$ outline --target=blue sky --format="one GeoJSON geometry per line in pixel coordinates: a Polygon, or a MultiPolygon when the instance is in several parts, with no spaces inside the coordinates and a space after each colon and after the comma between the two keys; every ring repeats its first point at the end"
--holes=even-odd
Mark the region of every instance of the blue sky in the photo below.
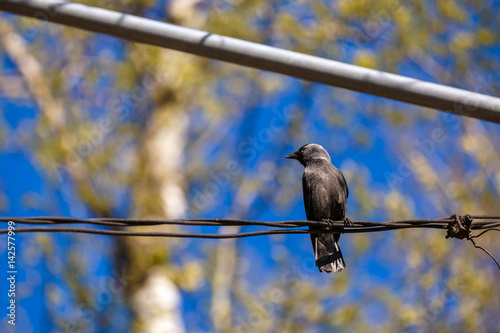
{"type": "MultiPolygon", "coordinates": [[[[321,143],[331,154],[333,163],[341,169],[366,175],[368,190],[384,194],[391,192],[389,179],[408,158],[408,154],[394,149],[399,140],[408,140],[413,150],[422,151],[420,144],[429,138],[436,128],[441,129],[448,140],[436,146],[433,161],[438,169],[448,167],[447,162],[456,151],[447,147],[462,130],[461,117],[433,112],[376,97],[318,84],[306,85],[297,79],[284,78],[280,92],[256,100],[221,126],[230,126],[221,146],[211,146],[210,141],[205,144],[210,153],[204,157],[208,166],[217,166],[217,162],[236,161],[243,171],[243,176],[262,178],[268,164],[285,170],[288,186],[299,191],[285,206],[274,205],[272,200],[264,196],[257,198],[244,218],[267,221],[305,219],[300,187],[303,167],[297,162],[287,160],[283,157],[308,142],[321,143]],[[391,110],[407,113],[411,126],[397,128],[384,117],[391,110]],[[299,119],[306,124],[298,138],[290,135],[291,124],[299,119]],[[348,119],[347,126],[327,122],[326,109],[341,119],[348,119]],[[283,122],[280,118],[288,109],[292,115],[290,122],[283,122]],[[274,130],[263,135],[263,130],[272,128],[272,124],[278,124],[274,130]],[[359,142],[360,133],[367,136],[366,142],[359,142]],[[363,109],[354,109],[350,99],[356,99],[355,107],[363,109]],[[430,116],[421,116],[426,111],[430,116]]],[[[16,235],[18,275],[17,280],[19,308],[18,332],[52,331],[56,326],[49,314],[56,314],[62,318],[79,318],[87,322],[113,320],[113,327],[101,331],[118,331],[128,325],[131,315],[124,307],[119,293],[106,293],[107,289],[99,285],[100,281],[113,281],[112,251],[114,239],[104,236],[51,235],[54,258],[47,257],[36,247],[40,242],[36,235],[16,235]],[[70,261],[68,249],[75,245],[87,262],[82,282],[97,289],[96,308],[112,315],[111,319],[102,314],[88,319],[76,303],[64,278],[64,265],[70,261]]],[[[31,99],[14,100],[0,94],[0,107],[9,135],[0,153],[0,194],[7,198],[6,206],[0,213],[4,216],[27,216],[56,215],[80,218],[89,217],[89,213],[71,191],[71,184],[67,179],[54,183],[38,163],[30,150],[18,145],[12,134],[24,126],[29,130],[40,112],[31,99]]],[[[332,276],[318,273],[310,264],[312,253],[308,235],[291,235],[279,237],[254,237],[238,240],[238,246],[243,254],[242,273],[250,291],[259,291],[272,279],[278,277],[296,276],[302,279],[314,279],[320,286],[331,283],[332,276]]],[[[345,234],[340,242],[350,270],[347,274],[352,285],[364,287],[352,288],[336,300],[341,304],[363,300],[369,287],[384,286],[403,293],[404,255],[392,252],[393,245],[400,242],[392,233],[368,234],[367,239],[377,247],[359,255],[353,242],[355,238],[345,234]]],[[[183,293],[182,313],[187,330],[208,331],[212,329],[206,308],[210,293],[208,286],[204,284],[199,290],[183,293]]],[[[403,178],[400,191],[411,199],[416,217],[425,218],[443,217],[430,203],[434,197],[421,195],[421,191],[414,193],[419,184],[414,176],[403,178]]],[[[231,185],[221,190],[220,197],[201,213],[189,210],[188,217],[228,217],[237,185],[237,177],[230,179],[231,185]]],[[[362,211],[357,189],[362,186],[355,182],[349,187],[348,216],[354,219],[385,220],[389,218],[385,210],[377,207],[368,212],[362,211]]],[[[127,58],[123,42],[109,36],[98,36],[93,39],[89,53],[107,51],[118,60],[127,58]]],[[[190,252],[183,257],[175,257],[172,262],[179,263],[205,256],[206,249],[214,245],[217,240],[189,240],[190,252]]],[[[193,179],[189,185],[188,200],[195,201],[197,193],[203,192],[217,168],[193,179]]],[[[430,81],[435,79],[409,60],[398,67],[401,74],[430,81]]],[[[364,305],[368,317],[374,318],[387,316],[388,309],[373,299],[364,305]]],[[[190,140],[195,140],[206,124],[199,116],[202,112],[193,111],[191,117],[190,140]]],[[[115,212],[117,216],[127,217],[129,194],[125,191],[117,195],[124,200],[115,212]]],[[[18,73],[16,66],[0,51],[2,73],[18,73]]],[[[343,46],[345,61],[351,61],[359,46],[348,42],[343,46]]],[[[498,45],[485,49],[482,57],[498,63],[498,45]]],[[[160,19],[164,16],[158,13],[165,3],[158,1],[156,7],[145,12],[150,18],[160,19]]],[[[473,160],[461,157],[460,166],[472,172],[478,167],[473,160]]],[[[0,239],[1,266],[5,267],[7,260],[5,237],[0,239]]],[[[499,81],[496,74],[493,78],[473,67],[472,73],[491,82],[499,81]]],[[[105,74],[97,84],[101,88],[113,83],[114,77],[105,74]]],[[[500,134],[498,125],[481,123],[497,139],[500,134]]],[[[279,179],[262,180],[263,187],[279,188],[279,179]]],[[[435,58],[444,68],[451,68],[452,58],[435,58]]],[[[141,119],[152,105],[146,105],[142,113],[130,113],[130,119],[141,119]]],[[[1,269],[0,293],[7,289],[5,270],[1,269]]],[[[366,49],[377,52],[380,44],[363,44],[366,49]]],[[[459,207],[450,203],[445,206],[452,215],[459,207]]],[[[189,230],[205,232],[216,232],[212,228],[194,228],[189,230]]],[[[185,163],[196,163],[196,156],[187,155],[185,163]]],[[[8,299],[1,297],[0,308],[5,309],[8,299]]],[[[223,83],[219,81],[219,94],[226,94],[223,83]]],[[[471,27],[463,26],[459,29],[472,29],[476,20],[471,18],[471,27]]],[[[174,255],[184,254],[183,249],[174,249],[174,255]]],[[[98,115],[107,111],[94,108],[94,114],[98,115]]],[[[246,227],[244,231],[260,230],[256,227],[246,227]]],[[[0,327],[7,327],[3,315],[0,327]]],[[[81,93],[76,87],[75,95],[81,99],[81,93]]],[[[271,79],[278,75],[262,73],[271,79]]],[[[463,88],[474,89],[465,82],[463,88]]],[[[333,277],[341,282],[346,277],[333,277]]]]}

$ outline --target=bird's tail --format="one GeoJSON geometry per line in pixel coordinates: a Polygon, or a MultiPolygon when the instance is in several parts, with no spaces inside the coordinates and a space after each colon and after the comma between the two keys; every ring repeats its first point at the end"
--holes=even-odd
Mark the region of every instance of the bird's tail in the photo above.
{"type": "Polygon", "coordinates": [[[324,271],[328,273],[335,272],[340,272],[346,267],[345,262],[340,249],[338,241],[340,237],[340,234],[326,233],[324,234],[311,234],[311,241],[312,239],[315,255],[315,262],[320,271],[324,271]]]}

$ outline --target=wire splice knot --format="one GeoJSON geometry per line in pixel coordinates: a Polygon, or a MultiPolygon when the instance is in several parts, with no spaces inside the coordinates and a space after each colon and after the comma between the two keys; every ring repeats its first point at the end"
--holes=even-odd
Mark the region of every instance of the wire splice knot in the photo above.
{"type": "Polygon", "coordinates": [[[445,239],[451,238],[464,239],[464,238],[469,239],[471,234],[471,228],[473,217],[469,214],[463,216],[459,216],[456,214],[450,216],[451,221],[448,224],[448,231],[445,239]]]}

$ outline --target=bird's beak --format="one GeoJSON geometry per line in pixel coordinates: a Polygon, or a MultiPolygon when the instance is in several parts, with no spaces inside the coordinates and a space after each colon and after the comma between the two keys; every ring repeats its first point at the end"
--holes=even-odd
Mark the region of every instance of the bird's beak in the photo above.
{"type": "Polygon", "coordinates": [[[291,154],[286,156],[286,158],[291,159],[298,159],[299,157],[299,156],[298,152],[295,152],[291,154]]]}

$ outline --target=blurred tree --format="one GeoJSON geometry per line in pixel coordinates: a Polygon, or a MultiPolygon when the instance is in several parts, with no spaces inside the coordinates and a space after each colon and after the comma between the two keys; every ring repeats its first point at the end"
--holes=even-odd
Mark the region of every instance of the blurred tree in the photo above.
{"type": "MultiPolygon", "coordinates": [[[[8,141],[9,146],[29,152],[55,188],[64,188],[71,212],[94,216],[126,216],[148,218],[172,218],[190,216],[258,218],[302,218],[300,170],[282,160],[287,153],[309,141],[323,144],[346,176],[351,190],[348,214],[351,218],[401,219],[413,217],[432,218],[456,213],[499,214],[500,186],[499,127],[495,125],[205,59],[27,19],[0,16],[0,41],[6,57],[15,64],[24,83],[1,89],[8,98],[26,98],[19,90],[27,90],[40,113],[33,122],[9,130],[15,139],[8,141]]],[[[411,230],[398,232],[343,237],[348,270],[336,276],[316,273],[306,239],[295,237],[274,237],[267,240],[233,240],[213,242],[129,238],[115,240],[115,272],[124,289],[122,305],[134,312],[133,328],[138,332],[215,330],[220,332],[247,331],[321,331],[335,329],[358,331],[497,331],[500,295],[495,286],[495,268],[486,256],[467,243],[444,239],[443,232],[411,230]],[[180,321],[179,288],[190,304],[180,321]]],[[[241,1],[235,0],[105,1],[80,2],[217,33],[495,95],[498,91],[498,28],[495,22],[496,3],[449,0],[434,4],[418,1],[241,1]]],[[[118,305],[101,312],[93,301],[95,290],[82,281],[91,276],[81,250],[90,248],[89,237],[74,237],[60,275],[73,291],[72,306],[89,309],[99,321],[75,320],[68,324],[56,309],[57,288],[49,288],[49,305],[54,324],[62,330],[117,330],[118,305]]],[[[58,238],[38,235],[35,242],[44,250],[48,267],[58,267],[53,258],[58,238]]],[[[478,241],[494,252],[500,249],[489,234],[478,241]]],[[[234,231],[238,228],[222,228],[220,232],[234,231]]]]}

